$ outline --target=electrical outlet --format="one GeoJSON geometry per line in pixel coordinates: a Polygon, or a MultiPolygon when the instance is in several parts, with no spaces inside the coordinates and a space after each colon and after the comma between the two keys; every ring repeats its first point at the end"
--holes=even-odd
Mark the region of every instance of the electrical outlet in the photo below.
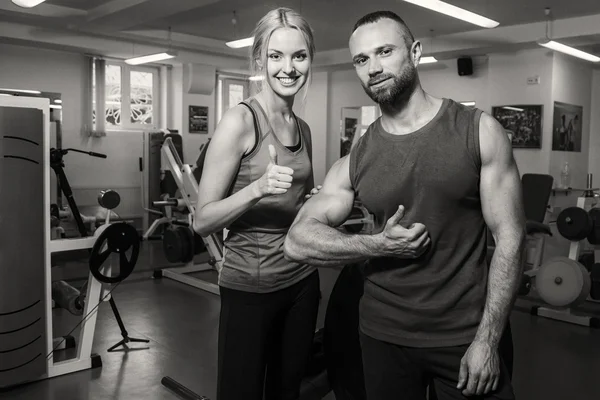
{"type": "Polygon", "coordinates": [[[527,84],[529,85],[533,85],[540,84],[540,77],[538,76],[534,76],[532,77],[528,77],[527,80],[527,84]]]}

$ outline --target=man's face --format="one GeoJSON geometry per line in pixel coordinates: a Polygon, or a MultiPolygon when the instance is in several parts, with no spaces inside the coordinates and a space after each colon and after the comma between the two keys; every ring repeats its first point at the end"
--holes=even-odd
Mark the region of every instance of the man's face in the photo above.
{"type": "MultiPolygon", "coordinates": [[[[361,26],[351,36],[349,46],[355,68],[365,92],[370,96],[372,100],[381,105],[394,104],[396,100],[412,90],[417,76],[416,66],[412,59],[413,55],[407,46],[400,27],[397,22],[390,19],[383,19],[376,22],[361,26]]],[[[420,47],[417,42],[413,46],[420,57],[420,47]]]]}

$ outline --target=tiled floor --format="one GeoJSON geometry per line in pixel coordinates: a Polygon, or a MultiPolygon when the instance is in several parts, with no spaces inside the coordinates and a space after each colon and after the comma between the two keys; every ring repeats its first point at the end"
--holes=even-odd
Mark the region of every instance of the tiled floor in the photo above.
{"type": "MultiPolygon", "coordinates": [[[[151,268],[141,263],[138,271],[114,291],[115,299],[123,318],[130,336],[149,339],[150,344],[134,344],[130,347],[142,349],[109,353],[107,349],[121,339],[119,328],[108,304],[104,303],[100,308],[93,349],[102,356],[103,368],[84,371],[19,387],[7,392],[0,392],[0,399],[30,400],[178,399],[161,385],[161,378],[167,375],[180,381],[197,393],[214,400],[216,389],[216,355],[219,297],[168,279],[151,279],[151,268]]],[[[511,318],[515,347],[515,371],[514,384],[518,399],[538,400],[600,400],[600,331],[533,316],[524,308],[529,302],[520,300],[511,318]]],[[[56,318],[62,322],[54,334],[65,334],[78,321],[62,310],[55,310],[56,318]]],[[[325,305],[336,274],[333,270],[321,270],[321,278],[325,305]]],[[[323,315],[321,311],[318,324],[322,325],[323,315]]]]}

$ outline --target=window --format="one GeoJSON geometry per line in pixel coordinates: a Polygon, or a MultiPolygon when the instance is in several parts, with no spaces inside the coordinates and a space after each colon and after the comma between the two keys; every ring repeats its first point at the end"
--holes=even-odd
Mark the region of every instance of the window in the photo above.
{"type": "MultiPolygon", "coordinates": [[[[159,92],[159,68],[144,66],[131,66],[127,64],[107,60],[105,67],[104,88],[105,110],[105,129],[110,130],[127,130],[156,129],[159,125],[159,112],[158,107],[160,103],[158,98],[159,92]]],[[[103,82],[95,78],[96,69],[94,64],[93,72],[93,123],[96,124],[96,82],[103,82]]]]}
{"type": "Polygon", "coordinates": [[[218,123],[226,111],[252,95],[250,86],[247,78],[225,76],[223,75],[218,77],[216,102],[217,112],[217,123],[218,123]]]}

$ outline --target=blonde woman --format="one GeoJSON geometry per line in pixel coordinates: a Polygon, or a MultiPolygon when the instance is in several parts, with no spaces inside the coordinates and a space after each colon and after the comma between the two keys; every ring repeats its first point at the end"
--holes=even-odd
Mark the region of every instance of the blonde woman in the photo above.
{"type": "Polygon", "coordinates": [[[278,8],[270,12],[259,21],[253,34],[255,39],[251,51],[251,67],[253,74],[263,76],[260,91],[254,96],[228,110],[217,127],[208,149],[199,188],[200,195],[193,228],[202,237],[229,228],[224,245],[223,267],[219,275],[221,306],[219,331],[217,400],[264,399],[297,399],[312,344],[318,309],[320,289],[318,270],[309,265],[286,260],[283,251],[285,236],[297,213],[314,186],[311,159],[311,133],[307,124],[295,115],[292,109],[297,95],[308,87],[315,48],[309,23],[297,13],[287,8],[278,8]]]}

